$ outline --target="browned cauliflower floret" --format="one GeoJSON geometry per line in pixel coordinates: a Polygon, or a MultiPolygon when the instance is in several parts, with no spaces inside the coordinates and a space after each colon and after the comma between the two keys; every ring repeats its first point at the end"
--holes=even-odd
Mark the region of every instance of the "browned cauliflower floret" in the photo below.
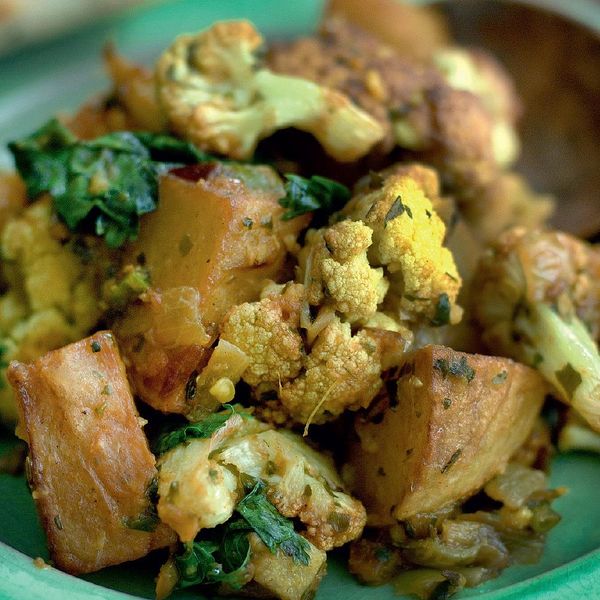
{"type": "Polygon", "coordinates": [[[305,370],[302,375],[283,385],[279,395],[282,404],[296,422],[307,423],[322,423],[338,416],[345,410],[355,410],[368,406],[381,387],[382,357],[378,339],[370,335],[369,330],[361,330],[353,336],[349,323],[343,323],[336,319],[319,334],[305,362],[305,370]]]}
{"type": "Polygon", "coordinates": [[[290,283],[278,291],[275,286],[269,286],[267,296],[258,302],[242,304],[231,310],[222,327],[221,338],[241,349],[249,359],[249,365],[242,375],[242,379],[255,388],[260,414],[272,422],[321,423],[339,416],[344,410],[355,410],[369,404],[382,385],[381,372],[396,364],[407,343],[407,337],[393,331],[379,331],[372,329],[361,329],[353,335],[349,322],[343,323],[332,311],[326,311],[313,321],[305,313],[307,306],[303,285],[290,283]],[[273,395],[278,401],[273,403],[273,395]]]}
{"type": "Polygon", "coordinates": [[[372,184],[375,189],[366,188],[352,199],[341,213],[355,220],[362,220],[373,232],[373,243],[369,250],[369,262],[375,267],[383,267],[391,286],[385,298],[385,306],[394,309],[399,321],[420,322],[425,321],[435,325],[459,322],[462,313],[456,302],[461,283],[451,252],[443,245],[446,229],[427,195],[422,182],[406,174],[395,174],[372,184]]]}
{"type": "Polygon", "coordinates": [[[92,238],[74,239],[62,224],[56,220],[48,196],[26,207],[22,213],[9,219],[3,229],[0,241],[0,250],[3,261],[3,272],[6,288],[0,298],[0,421],[11,423],[16,420],[17,413],[12,388],[4,383],[6,367],[11,360],[31,361],[54,349],[79,339],[88,333],[102,315],[100,291],[110,256],[105,246],[92,238]]]}
{"type": "Polygon", "coordinates": [[[159,100],[173,129],[179,134],[209,151],[214,151],[240,159],[251,156],[258,142],[278,129],[293,127],[313,134],[328,153],[339,161],[352,161],[366,154],[383,136],[383,129],[375,119],[352,103],[343,93],[298,77],[279,75],[262,66],[259,56],[264,40],[248,21],[219,22],[196,35],[181,35],[158,61],[156,71],[159,100]]]}
{"type": "Polygon", "coordinates": [[[301,304],[304,297],[303,285],[290,283],[279,293],[268,295],[258,302],[245,303],[232,308],[225,318],[221,330],[221,339],[232,343],[248,356],[250,363],[243,376],[244,381],[253,386],[263,384],[275,385],[295,377],[301,372],[303,362],[304,346],[299,330],[301,304]]]}
{"type": "Polygon", "coordinates": [[[471,92],[452,88],[437,67],[406,58],[365,31],[339,18],[331,18],[324,23],[320,33],[316,36],[274,46],[268,56],[269,63],[276,72],[303,77],[348,94],[359,106],[377,119],[385,132],[385,138],[377,150],[385,155],[396,145],[414,153],[439,168],[446,182],[460,188],[487,181],[495,176],[501,165],[501,157],[494,154],[494,119],[479,97],[471,92]]]}
{"type": "Polygon", "coordinates": [[[367,257],[367,251],[372,242],[372,229],[359,221],[344,220],[328,228],[309,231],[299,256],[300,270],[299,279],[305,282],[309,304],[317,306],[326,304],[342,314],[347,321],[352,322],[371,317],[377,310],[377,306],[383,301],[388,285],[383,275],[383,268],[372,268],[367,257]]]}
{"type": "Polygon", "coordinates": [[[594,429],[600,431],[600,359],[597,346],[600,329],[600,252],[589,244],[563,233],[515,228],[504,233],[482,259],[475,277],[473,289],[475,316],[484,329],[484,339],[491,348],[537,368],[540,372],[555,388],[559,396],[574,407],[594,429]]]}
{"type": "MultiPolygon", "coordinates": [[[[359,537],[365,524],[366,516],[363,505],[347,494],[330,458],[310,448],[301,437],[286,430],[278,431],[245,413],[235,413],[210,435],[202,439],[191,439],[167,450],[158,461],[159,474],[158,483],[158,513],[162,521],[170,525],[184,541],[192,540],[201,529],[214,527],[227,521],[244,495],[244,481],[263,481],[268,499],[282,516],[298,519],[302,534],[319,549],[327,551],[359,537]]],[[[222,420],[218,414],[208,418],[222,420]]]]}
{"type": "Polygon", "coordinates": [[[450,43],[448,26],[445,20],[433,7],[419,6],[394,0],[371,0],[367,3],[362,0],[330,0],[327,4],[328,13],[342,16],[371,33],[385,43],[393,47],[400,55],[421,60],[428,60],[435,50],[446,46],[450,43]]]}

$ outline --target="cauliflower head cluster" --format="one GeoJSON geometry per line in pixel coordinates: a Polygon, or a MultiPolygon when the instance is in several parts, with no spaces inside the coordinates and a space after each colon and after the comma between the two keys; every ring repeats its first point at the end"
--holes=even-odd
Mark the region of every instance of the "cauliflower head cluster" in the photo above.
{"type": "Polygon", "coordinates": [[[483,329],[484,339],[490,348],[533,366],[553,385],[559,397],[574,407],[586,420],[593,429],[600,430],[600,357],[597,344],[600,330],[600,253],[596,247],[562,232],[534,230],[517,227],[504,233],[482,258],[475,277],[473,288],[475,315],[483,329]]]}
{"type": "Polygon", "coordinates": [[[184,541],[192,540],[200,530],[224,523],[232,516],[235,507],[244,495],[244,479],[260,480],[264,482],[268,499],[282,516],[299,520],[302,535],[321,551],[328,551],[358,537],[366,523],[366,513],[361,503],[347,494],[331,460],[326,456],[312,449],[297,435],[288,431],[277,430],[245,413],[236,413],[229,417],[224,426],[208,438],[189,440],[162,455],[158,463],[158,513],[162,521],[170,525],[184,541]]]}
{"type": "Polygon", "coordinates": [[[400,357],[406,345],[406,339],[399,333],[363,328],[353,332],[349,323],[343,321],[333,312],[327,310],[312,320],[308,311],[305,287],[301,284],[291,282],[280,288],[270,289],[262,300],[234,307],[227,315],[221,329],[221,338],[241,349],[251,360],[241,378],[254,388],[259,405],[267,399],[278,399],[276,409],[268,412],[270,421],[285,423],[287,419],[299,423],[322,423],[338,416],[345,410],[354,410],[368,405],[382,386],[381,373],[400,357]]]}
{"type": "Polygon", "coordinates": [[[373,117],[359,108],[343,93],[299,77],[278,75],[261,64],[260,53],[264,45],[263,39],[251,23],[244,20],[218,23],[195,35],[180,36],[158,61],[156,71],[159,101],[172,128],[179,134],[207,150],[225,154],[237,159],[250,158],[259,140],[282,128],[295,127],[312,134],[335,159],[342,161],[353,161],[366,154],[383,136],[383,129],[373,117]]]}

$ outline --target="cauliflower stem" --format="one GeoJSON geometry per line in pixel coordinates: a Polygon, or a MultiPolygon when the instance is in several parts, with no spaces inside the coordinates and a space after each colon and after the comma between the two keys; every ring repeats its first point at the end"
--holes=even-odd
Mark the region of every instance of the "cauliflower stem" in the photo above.
{"type": "Polygon", "coordinates": [[[515,331],[525,336],[526,342],[523,346],[524,359],[531,365],[536,367],[545,378],[554,385],[564,399],[576,409],[596,430],[600,430],[600,356],[596,345],[587,329],[576,315],[563,316],[546,303],[534,303],[521,310],[515,320],[515,331]]]}

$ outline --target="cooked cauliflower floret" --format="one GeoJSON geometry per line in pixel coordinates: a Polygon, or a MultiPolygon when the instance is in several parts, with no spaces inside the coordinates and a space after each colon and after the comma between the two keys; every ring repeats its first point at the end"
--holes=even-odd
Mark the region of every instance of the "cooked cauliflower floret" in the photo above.
{"type": "Polygon", "coordinates": [[[277,75],[260,64],[259,54],[265,42],[256,30],[247,20],[218,23],[195,35],[180,36],[158,61],[156,71],[159,100],[173,129],[206,150],[214,151],[240,159],[250,157],[259,141],[279,129],[293,127],[312,133],[329,154],[341,161],[352,161],[366,154],[383,136],[383,129],[375,119],[355,105],[342,93],[298,77],[277,75]]]}
{"type": "Polygon", "coordinates": [[[475,316],[484,329],[483,338],[490,348],[533,366],[554,386],[559,396],[577,410],[595,430],[600,431],[600,359],[597,344],[600,330],[600,252],[592,246],[565,233],[514,228],[504,233],[483,257],[475,277],[473,288],[475,316]]]}
{"type": "Polygon", "coordinates": [[[236,505],[242,496],[242,487],[237,476],[213,453],[226,438],[239,436],[241,432],[248,434],[267,429],[259,422],[250,418],[246,424],[240,415],[234,414],[226,423],[225,427],[220,430],[219,437],[215,435],[208,439],[195,439],[176,446],[161,456],[157,465],[159,470],[158,487],[159,500],[157,507],[159,518],[174,530],[183,542],[192,541],[201,529],[212,528],[227,521],[232,515],[236,505]]]}
{"type": "MultiPolygon", "coordinates": [[[[11,360],[32,361],[48,351],[82,338],[97,322],[102,313],[99,304],[101,261],[97,260],[85,265],[76,253],[82,248],[81,244],[95,244],[93,240],[69,241],[69,235],[54,217],[50,203],[47,199],[32,204],[19,216],[8,221],[2,233],[0,248],[4,262],[4,274],[9,288],[0,298],[0,346],[3,350],[2,362],[8,364],[11,360]]],[[[11,386],[5,385],[0,388],[0,420],[11,422],[17,418],[11,386]]],[[[86,252],[92,251],[86,245],[86,252]]]]}
{"type": "Polygon", "coordinates": [[[268,411],[270,422],[285,423],[288,416],[296,423],[321,423],[336,417],[345,410],[354,410],[368,405],[382,385],[381,372],[393,366],[405,349],[407,338],[402,332],[361,329],[353,335],[350,325],[328,310],[322,310],[313,322],[310,318],[303,285],[290,283],[281,290],[269,285],[271,294],[258,302],[246,303],[233,308],[227,316],[222,327],[221,338],[241,349],[251,362],[241,378],[255,388],[255,394],[268,411]],[[263,398],[274,396],[279,399],[276,405],[264,403],[263,398]],[[308,328],[303,336],[301,332],[305,321],[308,328]]]}
{"type": "Polygon", "coordinates": [[[243,379],[252,386],[268,383],[274,385],[297,376],[301,372],[304,350],[304,346],[299,330],[301,304],[304,296],[304,287],[299,284],[288,284],[279,293],[275,292],[258,302],[244,303],[233,308],[225,318],[221,331],[221,339],[233,344],[246,354],[250,361],[248,368],[244,371],[243,379]]]}
{"type": "Polygon", "coordinates": [[[390,282],[390,288],[385,299],[385,304],[396,308],[399,321],[421,321],[425,319],[435,325],[459,322],[462,312],[456,301],[461,282],[452,254],[443,244],[446,230],[445,225],[436,212],[420,181],[408,175],[394,174],[377,183],[375,190],[367,188],[352,199],[343,210],[342,214],[354,220],[362,220],[373,232],[373,243],[369,249],[369,262],[375,267],[382,267],[390,282]]]}
{"type": "Polygon", "coordinates": [[[320,550],[330,550],[358,537],[365,525],[366,515],[362,504],[346,493],[330,459],[307,446],[299,436],[288,431],[278,431],[246,414],[234,414],[209,438],[191,440],[168,451],[159,459],[158,512],[161,520],[173,527],[183,541],[193,539],[200,529],[213,527],[228,520],[243,496],[244,482],[250,479],[264,481],[268,499],[284,517],[297,518],[302,525],[302,534],[320,550]]]}
{"type": "Polygon", "coordinates": [[[305,361],[305,369],[302,375],[283,385],[279,395],[281,403],[295,421],[303,423],[322,423],[338,416],[345,410],[356,410],[368,406],[382,386],[381,350],[378,344],[378,340],[370,335],[369,330],[361,330],[352,336],[350,323],[343,323],[336,319],[324,328],[317,338],[305,361]]]}
{"type": "Polygon", "coordinates": [[[399,54],[395,50],[364,30],[341,18],[329,18],[322,25],[318,35],[273,45],[268,54],[269,65],[278,73],[303,77],[349,95],[364,110],[377,119],[385,133],[382,143],[375,147],[375,153],[387,154],[396,145],[440,169],[445,182],[460,191],[493,178],[501,167],[495,155],[494,132],[494,118],[479,97],[474,93],[453,87],[446,80],[442,72],[433,65],[399,54]]]}
{"type": "Polygon", "coordinates": [[[389,286],[383,275],[383,268],[372,268],[367,257],[367,251],[372,242],[372,230],[360,221],[345,220],[328,228],[317,230],[311,230],[307,233],[305,243],[299,255],[301,270],[299,278],[305,282],[309,304],[316,306],[326,304],[331,306],[350,322],[370,318],[375,312],[382,301],[389,286]]]}

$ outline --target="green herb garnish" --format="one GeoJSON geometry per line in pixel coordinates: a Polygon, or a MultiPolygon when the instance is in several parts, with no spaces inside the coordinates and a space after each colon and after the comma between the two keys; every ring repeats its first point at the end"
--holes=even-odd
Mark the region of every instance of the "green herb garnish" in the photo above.
{"type": "Polygon", "coordinates": [[[179,574],[178,589],[203,584],[225,584],[234,589],[240,589],[248,580],[247,568],[250,558],[250,545],[248,539],[249,530],[246,523],[241,519],[236,522],[231,522],[227,525],[221,541],[203,540],[184,543],[184,552],[174,557],[174,562],[179,574]],[[235,528],[238,523],[241,528],[235,528]]]}
{"type": "Polygon", "coordinates": [[[151,532],[155,530],[160,521],[157,512],[156,505],[158,501],[158,483],[156,478],[153,478],[147,487],[145,494],[148,503],[146,509],[141,513],[134,517],[125,517],[123,520],[123,525],[128,528],[146,532],[151,532]]]}
{"type": "Polygon", "coordinates": [[[442,474],[448,471],[456,462],[460,457],[462,453],[462,449],[457,449],[442,468],[441,471],[442,474]]]}
{"type": "Polygon", "coordinates": [[[555,374],[557,380],[570,398],[582,382],[582,376],[569,362],[561,369],[556,371],[555,374]]]}
{"type": "Polygon", "coordinates": [[[459,359],[454,359],[450,360],[444,359],[436,359],[434,362],[433,367],[442,373],[443,377],[445,378],[451,375],[458,377],[464,377],[469,383],[475,378],[475,371],[468,363],[466,357],[463,356],[459,359]]]}
{"type": "Polygon", "coordinates": [[[431,321],[431,325],[436,327],[446,325],[450,322],[451,304],[448,295],[445,293],[441,293],[438,298],[434,317],[431,321]]]}
{"type": "Polygon", "coordinates": [[[495,375],[492,379],[492,384],[498,385],[503,383],[507,380],[508,376],[508,372],[506,370],[502,370],[502,371],[495,375]]]}
{"type": "Polygon", "coordinates": [[[407,216],[412,219],[413,217],[410,207],[404,204],[403,204],[400,194],[394,201],[384,218],[384,226],[387,226],[388,222],[405,213],[406,212],[407,216]]]}
{"type": "Polygon", "coordinates": [[[87,141],[78,140],[59,120],[53,119],[28,137],[10,143],[9,148],[14,157],[17,168],[27,187],[29,197],[33,199],[47,191],[52,197],[55,211],[71,231],[95,234],[104,238],[108,246],[115,248],[137,237],[139,228],[139,217],[156,209],[158,198],[158,176],[173,167],[211,159],[188,142],[183,142],[169,136],[140,132],[115,132],[87,141]]]}
{"type": "Polygon", "coordinates": [[[223,427],[229,418],[235,413],[235,409],[230,404],[224,404],[223,407],[228,409],[229,412],[220,412],[212,414],[199,422],[186,424],[180,428],[162,435],[157,440],[154,447],[155,454],[162,454],[183,443],[189,439],[205,439],[210,437],[218,430],[223,427]]]}
{"type": "Polygon", "coordinates": [[[297,563],[308,565],[310,561],[309,544],[306,539],[295,532],[292,521],[282,516],[266,497],[265,484],[260,480],[238,505],[235,510],[245,519],[252,529],[269,549],[273,554],[279,549],[297,563]]]}
{"type": "Polygon", "coordinates": [[[328,215],[342,208],[350,198],[350,190],[345,186],[333,180],[317,175],[313,176],[309,179],[293,174],[286,174],[285,177],[287,181],[285,185],[286,196],[279,200],[280,205],[286,209],[282,216],[282,220],[289,220],[301,215],[312,212],[320,212],[328,215]]]}

